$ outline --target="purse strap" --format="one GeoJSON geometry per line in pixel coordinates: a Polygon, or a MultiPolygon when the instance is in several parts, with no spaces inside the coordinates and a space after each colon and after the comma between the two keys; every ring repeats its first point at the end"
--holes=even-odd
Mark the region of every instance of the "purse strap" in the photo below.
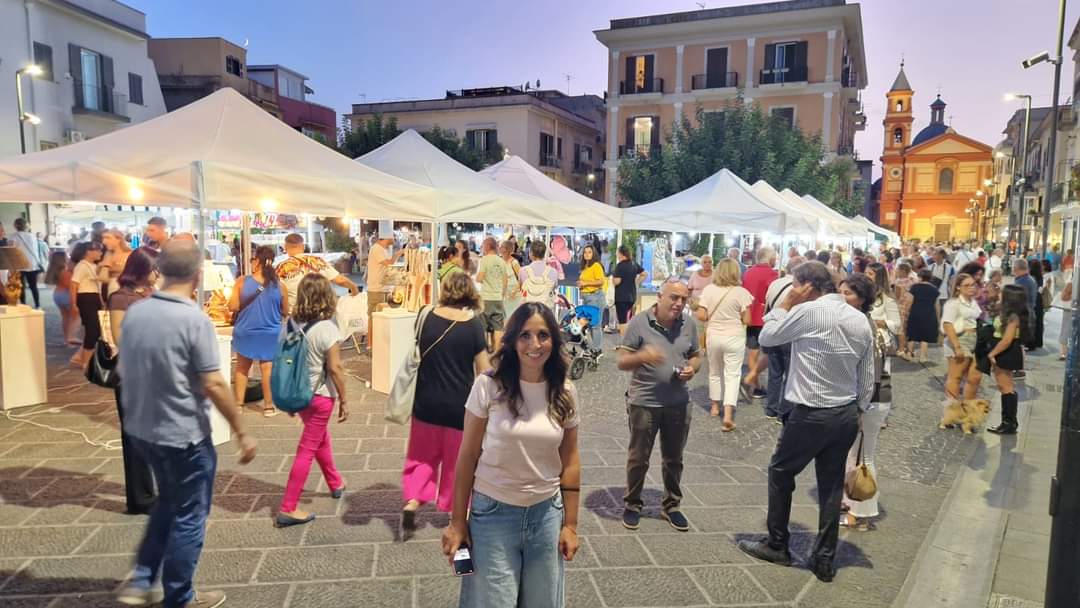
{"type": "MultiPolygon", "coordinates": [[[[415,337],[417,350],[419,348],[420,338],[423,326],[428,315],[434,308],[430,306],[422,310],[420,317],[418,319],[415,337]]],[[[420,355],[421,361],[434,347],[440,343],[457,324],[457,321],[452,321],[449,327],[426,349],[420,355]]]]}
{"type": "Polygon", "coordinates": [[[856,467],[862,466],[864,464],[863,455],[863,445],[864,431],[860,430],[859,435],[859,441],[858,445],[857,454],[856,467]]]}
{"type": "Polygon", "coordinates": [[[731,292],[734,288],[729,286],[728,289],[717,303],[709,313],[706,320],[711,320],[712,317],[718,309],[720,305],[724,302],[726,298],[731,292]]]}

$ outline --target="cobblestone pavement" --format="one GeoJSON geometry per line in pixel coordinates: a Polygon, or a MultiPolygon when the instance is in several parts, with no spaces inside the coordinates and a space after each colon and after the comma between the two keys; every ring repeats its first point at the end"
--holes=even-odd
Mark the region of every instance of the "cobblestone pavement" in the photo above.
{"type": "MultiPolygon", "coordinates": [[[[639,532],[625,531],[619,520],[627,434],[622,394],[627,380],[608,356],[580,381],[583,473],[582,547],[567,573],[568,605],[580,607],[715,606],[888,607],[900,589],[956,473],[981,440],[938,428],[941,363],[924,368],[897,360],[893,384],[898,401],[880,442],[878,461],[883,513],[875,531],[842,533],[836,582],[822,585],[803,567],[783,568],[752,562],[734,547],[735,539],[762,534],[767,498],[765,470],[779,427],[763,418],[759,404],[742,406],[734,433],[721,434],[719,420],[708,416],[704,373],[694,381],[695,416],[686,452],[684,510],[693,527],[681,534],[658,518],[660,458],[655,452],[645,497],[649,506],[639,532]]],[[[258,458],[247,467],[237,466],[231,445],[222,446],[215,500],[196,583],[227,590],[231,607],[440,607],[456,605],[458,586],[440,552],[438,538],[447,519],[425,506],[416,538],[402,543],[399,534],[400,473],[408,428],[382,423],[383,398],[363,387],[366,359],[349,356],[351,420],[332,427],[334,453],[350,489],[342,501],[333,500],[315,468],[301,506],[320,516],[310,525],[279,531],[269,520],[280,498],[300,430],[299,423],[282,415],[268,420],[252,412],[245,417],[259,441],[258,458]]],[[[0,608],[113,606],[111,594],[129,570],[146,519],[124,514],[121,453],[85,442],[77,435],[37,427],[19,419],[75,430],[97,443],[119,438],[112,393],[86,384],[65,364],[70,351],[59,345],[54,312],[50,312],[50,405],[14,411],[13,419],[0,418],[0,608]]],[[[793,551],[804,558],[818,523],[812,469],[799,476],[793,512],[793,551]]]]}

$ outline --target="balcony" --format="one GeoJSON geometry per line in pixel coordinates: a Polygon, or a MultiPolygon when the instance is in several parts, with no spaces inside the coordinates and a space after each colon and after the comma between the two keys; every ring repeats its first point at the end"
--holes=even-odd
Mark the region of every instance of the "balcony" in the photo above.
{"type": "Polygon", "coordinates": [[[78,80],[73,80],[75,102],[72,108],[73,115],[92,116],[118,122],[131,122],[128,115],[127,96],[109,88],[88,84],[78,80]]]}
{"type": "Polygon", "coordinates": [[[778,84],[804,82],[808,82],[808,66],[802,65],[803,66],[784,67],[760,70],[760,76],[759,83],[763,85],[772,84],[778,84]]]}
{"type": "Polygon", "coordinates": [[[850,66],[843,68],[841,76],[841,86],[847,88],[859,88],[858,72],[850,66]]]}
{"type": "Polygon", "coordinates": [[[693,75],[691,81],[691,86],[692,90],[703,90],[721,88],[734,87],[738,86],[738,72],[725,72],[727,73],[708,75],[710,74],[703,74],[693,75]]]}
{"type": "Polygon", "coordinates": [[[561,167],[561,157],[554,154],[540,154],[540,165],[546,167],[558,168],[561,167]]]}
{"type": "Polygon", "coordinates": [[[661,146],[657,145],[643,145],[627,146],[623,145],[618,148],[619,159],[647,158],[659,154],[661,150],[661,146]]]}
{"type": "Polygon", "coordinates": [[[572,169],[572,173],[577,174],[587,174],[593,172],[593,167],[591,164],[583,162],[573,163],[572,169]]]}
{"type": "Polygon", "coordinates": [[[660,78],[650,80],[646,80],[640,86],[635,82],[620,81],[620,95],[630,95],[639,94],[658,93],[662,94],[664,91],[664,80],[660,78]]]}

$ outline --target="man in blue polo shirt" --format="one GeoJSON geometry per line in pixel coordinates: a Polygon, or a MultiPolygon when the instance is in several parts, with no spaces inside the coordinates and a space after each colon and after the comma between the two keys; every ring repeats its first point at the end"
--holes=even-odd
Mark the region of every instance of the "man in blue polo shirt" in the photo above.
{"type": "Polygon", "coordinates": [[[202,253],[193,241],[173,240],[164,245],[157,266],[165,282],[161,290],[130,308],[123,319],[119,366],[124,388],[121,405],[126,433],[153,470],[160,498],[150,516],[145,536],[137,553],[134,575],[116,599],[127,606],[149,605],[151,588],[160,574],[164,593],[165,608],[214,608],[223,604],[226,596],[222,591],[194,592],[193,581],[204,538],[205,526],[211,505],[217,455],[211,440],[210,402],[227,418],[240,450],[240,462],[245,465],[255,457],[255,440],[244,430],[239,409],[221,372],[217,339],[212,323],[190,296],[201,281],[202,253]]]}

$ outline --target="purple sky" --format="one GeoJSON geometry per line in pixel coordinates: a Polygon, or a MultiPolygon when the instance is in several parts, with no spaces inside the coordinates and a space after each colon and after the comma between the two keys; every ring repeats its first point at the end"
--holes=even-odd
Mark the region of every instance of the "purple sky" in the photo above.
{"type": "MultiPolygon", "coordinates": [[[[598,0],[548,0],[544,2],[484,2],[472,0],[406,2],[331,0],[286,1],[282,0],[238,0],[222,1],[124,0],[147,14],[149,33],[154,36],[221,36],[238,43],[248,40],[249,63],[280,63],[307,75],[316,94],[311,99],[344,113],[352,102],[441,97],[447,89],[540,81],[543,87],[567,90],[566,74],[570,74],[569,93],[602,93],[607,81],[605,52],[591,31],[607,27],[609,19],[697,9],[694,1],[598,0]]],[[[915,89],[916,129],[928,124],[929,106],[940,88],[955,130],[992,146],[999,141],[1006,120],[1020,104],[1003,102],[1003,94],[1010,90],[1032,94],[1036,105],[1050,105],[1053,69],[1048,63],[1023,71],[1019,61],[1042,50],[1054,50],[1058,4],[1052,0],[867,0],[861,3],[870,86],[862,92],[869,127],[855,139],[861,157],[877,160],[881,153],[884,94],[896,75],[901,54],[905,55],[909,80],[915,89]]],[[[1061,103],[1072,95],[1072,53],[1066,45],[1061,103]]],[[[1065,44],[1080,13],[1074,0],[1066,18],[1065,44]]],[[[745,4],[747,0],[706,1],[707,8],[745,4]]]]}

